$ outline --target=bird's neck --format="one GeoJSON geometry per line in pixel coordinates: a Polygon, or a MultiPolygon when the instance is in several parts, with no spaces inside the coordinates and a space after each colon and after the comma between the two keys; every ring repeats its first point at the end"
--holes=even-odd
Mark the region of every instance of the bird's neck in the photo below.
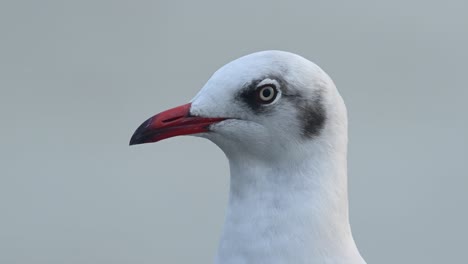
{"type": "Polygon", "coordinates": [[[307,153],[304,157],[288,161],[273,163],[256,160],[251,157],[230,157],[231,182],[229,202],[224,230],[221,238],[217,261],[218,264],[261,263],[293,263],[297,264],[314,263],[364,263],[358,252],[352,237],[348,217],[347,181],[346,168],[346,148],[342,149],[325,150],[313,147],[314,152],[307,153]]]}

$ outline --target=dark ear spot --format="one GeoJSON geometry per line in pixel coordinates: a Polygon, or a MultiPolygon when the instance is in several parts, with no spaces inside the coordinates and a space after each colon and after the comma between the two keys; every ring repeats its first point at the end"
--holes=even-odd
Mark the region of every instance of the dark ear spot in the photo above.
{"type": "Polygon", "coordinates": [[[300,123],[301,121],[302,133],[303,137],[307,138],[311,138],[319,135],[325,124],[326,119],[326,115],[325,108],[322,102],[322,98],[319,94],[314,100],[300,100],[299,105],[298,116],[300,123]]]}

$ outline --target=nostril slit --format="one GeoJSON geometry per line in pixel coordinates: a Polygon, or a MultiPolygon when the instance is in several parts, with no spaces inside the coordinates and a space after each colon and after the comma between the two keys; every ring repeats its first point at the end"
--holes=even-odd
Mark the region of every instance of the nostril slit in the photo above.
{"type": "Polygon", "coordinates": [[[169,118],[161,121],[164,123],[166,123],[174,121],[183,117],[184,116],[177,116],[175,117],[169,118]]]}

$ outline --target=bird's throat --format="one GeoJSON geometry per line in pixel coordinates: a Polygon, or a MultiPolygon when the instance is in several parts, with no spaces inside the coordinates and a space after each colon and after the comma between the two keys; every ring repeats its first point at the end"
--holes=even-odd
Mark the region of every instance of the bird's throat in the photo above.
{"type": "Polygon", "coordinates": [[[252,160],[236,160],[230,159],[231,179],[230,194],[225,225],[220,243],[217,263],[221,264],[236,263],[267,263],[271,264],[280,263],[321,263],[320,259],[330,261],[322,263],[349,263],[347,262],[338,262],[348,258],[360,258],[351,235],[348,217],[348,210],[346,168],[346,157],[343,159],[314,161],[308,160],[275,166],[252,160]],[[344,168],[335,165],[344,162],[344,168]],[[310,262],[313,258],[317,262],[310,262]]]}

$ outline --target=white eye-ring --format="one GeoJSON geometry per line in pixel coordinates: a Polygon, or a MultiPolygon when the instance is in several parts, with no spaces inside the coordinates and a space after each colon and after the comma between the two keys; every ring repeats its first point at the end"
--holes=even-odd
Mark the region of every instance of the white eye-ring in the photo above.
{"type": "Polygon", "coordinates": [[[268,85],[264,85],[258,88],[256,93],[258,102],[262,104],[269,104],[273,102],[276,98],[278,94],[278,91],[275,86],[271,84],[266,84],[268,85]]]}

